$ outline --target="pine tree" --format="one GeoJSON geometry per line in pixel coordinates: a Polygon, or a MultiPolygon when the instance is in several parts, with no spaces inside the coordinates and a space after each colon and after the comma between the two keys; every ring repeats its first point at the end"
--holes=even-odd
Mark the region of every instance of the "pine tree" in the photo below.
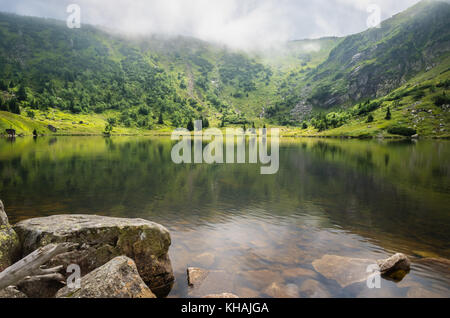
{"type": "Polygon", "coordinates": [[[368,123],[372,123],[374,120],[374,118],[372,114],[371,113],[368,117],[367,121],[368,123]]]}
{"type": "Polygon", "coordinates": [[[162,111],[159,116],[158,123],[160,125],[164,125],[164,123],[163,116],[162,111]]]}
{"type": "Polygon", "coordinates": [[[387,120],[391,120],[392,116],[391,114],[390,107],[389,108],[388,106],[386,115],[385,119],[387,120]]]}
{"type": "Polygon", "coordinates": [[[194,125],[192,119],[190,119],[187,126],[187,130],[192,131],[194,131],[194,125]]]}
{"type": "Polygon", "coordinates": [[[9,90],[8,89],[8,85],[6,84],[5,80],[0,80],[0,90],[5,91],[9,90]]]}
{"type": "Polygon", "coordinates": [[[210,126],[210,124],[208,118],[203,119],[202,117],[202,124],[203,128],[209,128],[210,126]]]}
{"type": "Polygon", "coordinates": [[[25,86],[22,83],[19,88],[18,94],[17,94],[19,102],[20,101],[26,101],[27,99],[27,95],[25,86]]]}
{"type": "Polygon", "coordinates": [[[16,114],[20,114],[20,108],[18,104],[17,99],[14,98],[9,101],[9,111],[16,114]]]}

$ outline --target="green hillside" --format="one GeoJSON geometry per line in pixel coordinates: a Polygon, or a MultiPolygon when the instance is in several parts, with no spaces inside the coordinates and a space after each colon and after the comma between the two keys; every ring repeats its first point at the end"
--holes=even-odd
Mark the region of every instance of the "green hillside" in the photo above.
{"type": "Polygon", "coordinates": [[[287,135],[389,136],[399,127],[414,130],[424,136],[447,136],[448,122],[448,96],[450,37],[450,3],[425,1],[383,22],[380,28],[341,38],[293,41],[277,48],[262,52],[243,52],[188,37],[167,37],[159,35],[130,38],[85,25],[80,29],[70,29],[60,21],[0,13],[0,129],[15,128],[19,134],[29,134],[34,130],[41,134],[51,134],[48,125],[58,128],[56,134],[100,134],[106,129],[118,134],[141,134],[153,131],[169,131],[175,127],[187,127],[192,120],[203,118],[206,125],[221,127],[231,125],[284,126],[287,135]],[[405,109],[434,115],[430,120],[405,115],[405,109]],[[390,119],[386,119],[386,113],[389,106],[390,119]]]}

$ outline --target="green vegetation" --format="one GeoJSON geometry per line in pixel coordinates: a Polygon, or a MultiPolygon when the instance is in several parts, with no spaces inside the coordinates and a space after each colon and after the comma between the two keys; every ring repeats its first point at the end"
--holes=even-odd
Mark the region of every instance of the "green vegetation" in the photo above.
{"type": "Polygon", "coordinates": [[[389,127],[404,127],[416,130],[420,136],[448,137],[449,112],[450,56],[448,49],[450,24],[450,5],[442,2],[421,2],[414,7],[383,22],[381,27],[343,38],[293,41],[280,48],[262,52],[250,53],[235,51],[191,38],[154,36],[137,38],[127,38],[110,34],[90,26],[75,30],[67,28],[63,22],[0,13],[0,129],[13,128],[20,134],[30,134],[35,129],[40,134],[147,134],[153,131],[168,132],[177,127],[190,127],[195,119],[202,119],[203,127],[284,126],[282,133],[289,136],[304,135],[367,137],[372,136],[392,137],[389,127]],[[49,125],[58,128],[55,133],[48,129],[49,125]]]}

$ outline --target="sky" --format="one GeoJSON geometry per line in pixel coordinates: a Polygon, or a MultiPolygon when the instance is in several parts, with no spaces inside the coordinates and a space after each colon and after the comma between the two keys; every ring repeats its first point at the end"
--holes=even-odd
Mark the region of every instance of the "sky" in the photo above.
{"type": "Polygon", "coordinates": [[[381,21],[404,10],[420,1],[418,0],[0,0],[0,11],[9,12],[25,15],[54,18],[66,20],[69,15],[66,8],[70,4],[78,4],[81,10],[81,23],[103,26],[132,34],[159,34],[192,36],[203,40],[221,43],[235,48],[269,48],[281,42],[291,40],[332,36],[343,36],[363,31],[368,28],[367,21],[374,11],[368,13],[368,7],[373,4],[378,5],[381,21]]]}

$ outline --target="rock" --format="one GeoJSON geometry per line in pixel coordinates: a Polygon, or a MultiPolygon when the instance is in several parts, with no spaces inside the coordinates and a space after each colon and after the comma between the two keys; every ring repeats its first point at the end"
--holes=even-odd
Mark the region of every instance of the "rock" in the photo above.
{"type": "Polygon", "coordinates": [[[0,199],[0,226],[8,225],[9,227],[9,223],[8,218],[4,209],[4,206],[2,201],[0,199]]]}
{"type": "Polygon", "coordinates": [[[31,219],[18,223],[14,228],[19,236],[22,245],[23,255],[27,255],[38,248],[51,243],[71,242],[80,244],[79,249],[57,256],[46,265],[51,266],[76,264],[80,266],[82,276],[105,264],[115,257],[124,255],[133,259],[136,263],[139,273],[143,279],[157,296],[162,297],[166,296],[172,287],[174,279],[172,267],[168,254],[168,250],[171,243],[171,239],[168,230],[158,224],[141,219],[128,219],[83,215],[60,215],[47,217],[31,219]]]}
{"type": "Polygon", "coordinates": [[[0,291],[0,299],[5,298],[27,298],[27,295],[19,291],[16,287],[11,286],[1,290],[0,291]]]}
{"type": "Polygon", "coordinates": [[[192,287],[194,287],[198,286],[205,280],[209,273],[209,271],[198,268],[191,267],[187,269],[188,285],[192,287]]]}
{"type": "Polygon", "coordinates": [[[16,233],[10,225],[6,214],[4,208],[2,201],[0,199],[0,272],[1,272],[16,262],[20,257],[20,245],[19,238],[16,233]]]}
{"type": "Polygon", "coordinates": [[[419,135],[418,134],[416,134],[410,137],[413,139],[419,139],[419,135]]]}
{"type": "Polygon", "coordinates": [[[383,260],[378,260],[377,263],[379,267],[379,269],[382,275],[391,276],[396,274],[394,273],[400,271],[408,273],[410,271],[411,263],[409,259],[406,255],[399,253],[398,253],[393,256],[387,259],[383,260]]]}
{"type": "Polygon", "coordinates": [[[329,298],[331,297],[329,293],[323,285],[317,281],[315,280],[309,279],[305,281],[304,281],[300,287],[299,291],[301,296],[311,298],[329,298]]]}
{"type": "Polygon", "coordinates": [[[311,277],[317,277],[317,275],[314,271],[302,268],[290,268],[292,269],[287,269],[282,272],[282,275],[287,278],[293,278],[306,277],[304,276],[311,277]]]}
{"type": "Polygon", "coordinates": [[[157,298],[143,281],[139,275],[136,265],[132,259],[124,256],[120,256],[115,258],[107,263],[81,278],[80,288],[70,290],[67,286],[58,291],[56,298],[157,298]]]}
{"type": "Polygon", "coordinates": [[[279,284],[274,282],[268,287],[264,290],[264,294],[268,295],[269,297],[276,298],[298,298],[300,297],[299,292],[299,288],[295,285],[292,284],[286,285],[279,284]]]}
{"type": "Polygon", "coordinates": [[[315,270],[327,278],[337,281],[342,288],[344,288],[355,283],[366,281],[368,277],[372,274],[367,272],[368,266],[375,265],[375,261],[367,259],[362,259],[338,256],[336,255],[325,255],[320,259],[316,260],[312,263],[315,270]]]}
{"type": "Polygon", "coordinates": [[[48,128],[51,132],[56,133],[57,132],[57,128],[51,125],[46,126],[48,127],[48,128]]]}
{"type": "Polygon", "coordinates": [[[202,298],[207,298],[224,299],[239,298],[239,297],[233,294],[229,293],[224,293],[220,294],[214,294],[205,296],[202,298]]]}

